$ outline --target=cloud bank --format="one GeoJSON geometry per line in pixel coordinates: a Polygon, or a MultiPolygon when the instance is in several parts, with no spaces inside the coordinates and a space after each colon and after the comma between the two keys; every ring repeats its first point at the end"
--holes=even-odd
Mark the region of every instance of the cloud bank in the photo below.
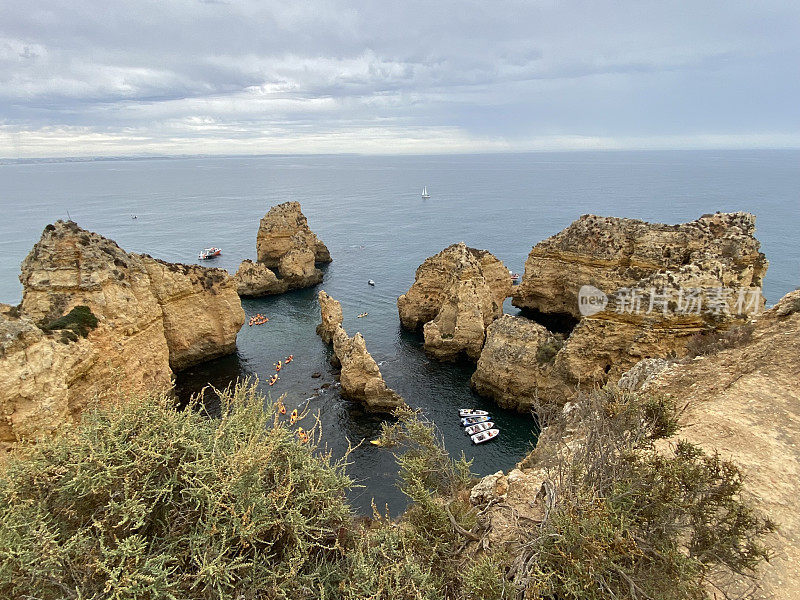
{"type": "Polygon", "coordinates": [[[0,158],[168,154],[237,154],[335,152],[394,153],[481,152],[611,148],[659,148],[800,147],[800,5],[792,1],[693,2],[517,1],[357,2],[322,0],[289,3],[258,0],[164,0],[118,3],[93,0],[39,0],[34,4],[0,1],[0,158]]]}

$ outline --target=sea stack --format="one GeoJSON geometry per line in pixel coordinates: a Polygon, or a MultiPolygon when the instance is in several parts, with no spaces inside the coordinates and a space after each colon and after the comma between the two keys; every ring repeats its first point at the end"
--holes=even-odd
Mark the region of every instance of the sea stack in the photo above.
{"type": "Polygon", "coordinates": [[[526,315],[547,326],[566,324],[563,343],[545,342],[547,349],[539,350],[540,343],[523,345],[519,340],[530,337],[524,315],[487,332],[487,360],[481,359],[471,382],[480,394],[495,398],[501,404],[527,411],[537,397],[541,402],[564,404],[579,386],[594,386],[617,381],[622,374],[642,359],[685,355],[688,342],[694,336],[725,330],[748,321],[764,309],[760,286],[768,265],[755,236],[755,216],[745,213],[717,213],[680,225],[651,224],[642,221],[585,215],[558,234],[536,245],[529,255],[522,284],[516,290],[513,301],[526,315]],[[530,389],[510,373],[525,373],[524,380],[537,383],[530,389]]]}
{"type": "Polygon", "coordinates": [[[245,296],[261,296],[282,293],[286,291],[310,287],[322,281],[323,273],[316,265],[333,261],[326,246],[310,229],[306,218],[302,213],[300,203],[292,201],[273,206],[261,220],[257,234],[257,263],[247,260],[242,262],[235,275],[240,295],[245,296]]]}
{"type": "Polygon", "coordinates": [[[339,378],[341,385],[341,393],[344,398],[360,403],[367,412],[382,413],[390,413],[395,409],[405,404],[403,398],[387,386],[378,365],[366,348],[366,342],[361,334],[357,333],[352,338],[348,336],[342,325],[342,311],[340,303],[321,290],[318,297],[321,311],[321,321],[316,330],[325,343],[333,345],[333,353],[332,362],[340,368],[339,378]]]}
{"type": "Polygon", "coordinates": [[[0,436],[3,442],[48,433],[67,421],[75,420],[90,400],[169,390],[174,371],[236,351],[236,335],[246,319],[233,280],[224,270],[162,262],[147,255],[124,252],[117,244],[70,221],[60,221],[48,226],[23,263],[20,278],[24,288],[21,306],[0,310],[0,327],[5,339],[0,358],[0,370],[9,381],[0,387],[0,416],[4,419],[0,436]]]}
{"type": "Polygon", "coordinates": [[[413,330],[423,329],[425,350],[429,355],[440,360],[454,360],[462,357],[476,361],[484,342],[486,327],[502,314],[504,299],[510,295],[512,284],[508,271],[504,264],[488,251],[471,248],[462,242],[450,246],[439,253],[425,260],[416,271],[415,282],[407,292],[399,297],[397,303],[401,323],[405,328],[413,330]]]}

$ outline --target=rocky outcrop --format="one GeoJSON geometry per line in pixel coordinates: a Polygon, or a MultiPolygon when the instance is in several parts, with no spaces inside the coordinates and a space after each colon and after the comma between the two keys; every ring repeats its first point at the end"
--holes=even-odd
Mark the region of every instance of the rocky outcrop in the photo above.
{"type": "Polygon", "coordinates": [[[145,255],[140,257],[150,278],[151,288],[162,311],[164,333],[169,351],[169,362],[172,369],[178,371],[198,363],[235,352],[237,335],[244,323],[245,317],[238,294],[235,280],[224,270],[164,262],[145,255]]]}
{"type": "MultiPolygon", "coordinates": [[[[800,340],[800,291],[794,291],[785,297],[756,321],[752,337],[743,344],[690,360],[681,361],[641,379],[638,388],[650,393],[672,397],[681,409],[679,422],[684,426],[670,443],[683,439],[698,445],[711,454],[718,452],[741,467],[752,499],[779,526],[770,543],[775,554],[764,567],[759,590],[753,597],[786,600],[800,598],[800,514],[796,509],[800,488],[800,340]]],[[[647,370],[652,363],[636,369],[647,370]]],[[[752,582],[742,581],[744,587],[752,582]]]]}
{"type": "Polygon", "coordinates": [[[224,270],[166,263],[147,256],[126,252],[112,241],[78,227],[74,222],[58,222],[45,228],[42,237],[23,262],[20,278],[24,289],[21,307],[2,311],[0,328],[4,347],[0,362],[0,370],[7,381],[0,384],[0,412],[5,418],[3,441],[45,433],[76,418],[90,401],[169,389],[173,371],[235,350],[236,335],[245,320],[234,282],[224,270]],[[94,327],[79,334],[64,328],[64,315],[81,306],[96,322],[94,327]]]}
{"type": "Polygon", "coordinates": [[[377,364],[368,351],[363,336],[358,332],[352,338],[348,337],[343,328],[338,326],[333,339],[334,352],[341,366],[340,379],[342,396],[347,399],[358,402],[369,412],[389,413],[396,408],[404,404],[402,397],[387,386],[377,364]]]}
{"type": "MultiPolygon", "coordinates": [[[[520,367],[496,351],[497,345],[508,345],[508,336],[500,335],[492,344],[491,362],[485,360],[475,377],[475,388],[489,396],[503,397],[497,386],[487,383],[501,379],[489,371],[519,370],[527,373],[524,380],[536,382],[536,390],[517,389],[515,394],[505,394],[522,410],[527,410],[534,398],[547,403],[563,404],[578,386],[590,387],[615,381],[640,360],[684,356],[689,339],[699,334],[730,328],[760,314],[765,303],[759,287],[768,265],[754,236],[754,216],[744,213],[708,215],[690,223],[671,226],[632,220],[584,216],[560,233],[533,248],[526,264],[526,275],[514,297],[514,303],[542,322],[563,317],[578,321],[550,364],[538,365],[530,358],[520,367]]],[[[520,333],[531,328],[519,327],[520,333]]]]}
{"type": "Polygon", "coordinates": [[[322,272],[315,267],[315,263],[329,263],[332,259],[326,246],[310,229],[298,202],[287,202],[273,207],[261,220],[257,236],[257,248],[258,262],[272,269],[276,269],[281,278],[286,278],[289,289],[294,289],[314,285],[322,280],[322,272]]]}
{"type": "Polygon", "coordinates": [[[330,361],[340,369],[339,377],[342,397],[360,403],[369,412],[390,413],[396,408],[405,404],[403,398],[387,386],[376,362],[366,348],[365,340],[359,332],[350,338],[342,326],[342,310],[339,302],[327,295],[323,290],[318,295],[321,312],[322,321],[317,328],[317,332],[326,344],[333,344],[333,356],[330,361]]]}
{"type": "Polygon", "coordinates": [[[524,309],[547,314],[562,314],[580,318],[578,295],[582,286],[591,285],[609,295],[621,288],[631,287],[655,273],[678,270],[687,265],[695,265],[706,273],[718,275],[722,285],[728,287],[760,286],[767,267],[767,262],[754,235],[756,218],[747,212],[707,214],[694,221],[678,225],[651,224],[640,220],[584,215],[561,232],[534,246],[527,259],[523,279],[513,295],[513,305],[524,309]]]}
{"type": "Polygon", "coordinates": [[[234,277],[237,285],[237,291],[240,297],[257,297],[285,293],[290,286],[286,280],[278,279],[277,275],[270,269],[264,265],[250,260],[244,260],[240,265],[234,277]]]}
{"type": "Polygon", "coordinates": [[[414,330],[423,328],[426,352],[439,360],[453,360],[462,356],[476,361],[484,342],[486,328],[503,313],[502,303],[510,293],[512,284],[507,270],[501,261],[486,251],[469,248],[463,242],[450,246],[441,252],[427,259],[417,270],[414,283],[408,292],[399,297],[397,303],[401,322],[404,327],[414,330]]]}
{"type": "Polygon", "coordinates": [[[318,298],[321,314],[321,323],[316,327],[316,332],[326,344],[332,344],[334,336],[338,327],[342,326],[343,318],[343,314],[341,304],[329,296],[324,290],[319,292],[318,298]]]}
{"type": "Polygon", "coordinates": [[[487,330],[486,343],[471,380],[471,387],[480,395],[494,399],[501,407],[513,409],[523,412],[530,412],[537,397],[556,398],[569,397],[571,391],[554,367],[555,357],[564,342],[541,325],[522,317],[504,315],[492,323],[487,330]]]}

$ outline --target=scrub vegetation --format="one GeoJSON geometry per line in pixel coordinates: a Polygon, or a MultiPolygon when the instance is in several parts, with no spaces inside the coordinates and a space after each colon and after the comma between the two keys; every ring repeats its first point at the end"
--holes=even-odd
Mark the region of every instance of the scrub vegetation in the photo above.
{"type": "MultiPolygon", "coordinates": [[[[375,508],[373,518],[356,517],[346,501],[346,459],[335,460],[319,446],[319,434],[309,415],[293,424],[250,385],[244,384],[222,393],[223,417],[210,419],[197,406],[178,412],[167,397],[152,397],[87,411],[80,426],[14,453],[0,471],[0,597],[49,599],[284,599],[399,600],[625,598],[700,598],[708,574],[717,568],[750,573],[767,554],[760,539],[773,525],[752,511],[741,497],[742,478],[734,465],[681,443],[672,455],[654,452],[654,440],[676,429],[672,405],[607,389],[582,399],[570,414],[580,441],[570,446],[544,442],[529,460],[547,473],[547,513],[541,523],[518,521],[510,547],[484,545],[488,524],[484,509],[470,505],[468,492],[475,481],[466,458],[451,459],[433,425],[411,409],[399,409],[394,423],[384,425],[380,444],[397,456],[400,489],[411,499],[407,512],[395,519],[375,508]]],[[[545,417],[547,441],[567,432],[564,416],[545,417]]]]}

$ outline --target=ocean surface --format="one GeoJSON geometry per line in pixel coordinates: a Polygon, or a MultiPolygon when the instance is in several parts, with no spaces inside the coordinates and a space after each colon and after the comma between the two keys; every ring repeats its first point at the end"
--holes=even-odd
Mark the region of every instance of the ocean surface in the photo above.
{"type": "Polygon", "coordinates": [[[347,332],[361,331],[388,384],[437,424],[451,453],[474,459],[473,470],[481,475],[512,467],[535,443],[534,420],[492,406],[469,391],[469,365],[440,364],[425,357],[419,336],[401,330],[395,299],[413,283],[415,270],[425,258],[458,241],[491,251],[521,274],[530,247],[586,213],[679,223],[716,211],[749,211],[757,214],[757,235],[771,264],[763,287],[769,305],[800,284],[800,151],[585,152],[494,155],[377,157],[353,156],[287,156],[0,164],[0,252],[0,302],[16,303],[20,300],[19,265],[48,223],[70,217],[81,226],[115,240],[124,250],[148,253],[168,261],[195,263],[199,249],[216,244],[224,253],[211,264],[234,272],[242,259],[254,259],[257,224],[271,206],[291,199],[300,202],[311,227],[329,247],[334,262],[325,268],[325,280],[319,287],[268,298],[242,301],[248,317],[261,312],[271,319],[264,325],[241,329],[237,354],[184,371],[176,380],[183,398],[209,384],[222,388],[241,376],[258,376],[264,383],[274,371],[273,364],[292,353],[296,360],[283,369],[275,387],[262,386],[274,398],[286,391],[288,408],[307,406],[320,419],[324,441],[336,456],[361,443],[351,454],[349,472],[362,485],[350,495],[356,508],[369,514],[371,501],[396,513],[406,504],[395,485],[396,465],[390,452],[363,442],[376,436],[381,422],[340,398],[328,360],[329,351],[314,332],[320,317],[315,295],[322,288],[343,304],[347,332]],[[502,431],[499,440],[473,448],[459,426],[455,410],[463,406],[489,408],[502,431]],[[419,197],[424,185],[432,198],[419,197]]]}

